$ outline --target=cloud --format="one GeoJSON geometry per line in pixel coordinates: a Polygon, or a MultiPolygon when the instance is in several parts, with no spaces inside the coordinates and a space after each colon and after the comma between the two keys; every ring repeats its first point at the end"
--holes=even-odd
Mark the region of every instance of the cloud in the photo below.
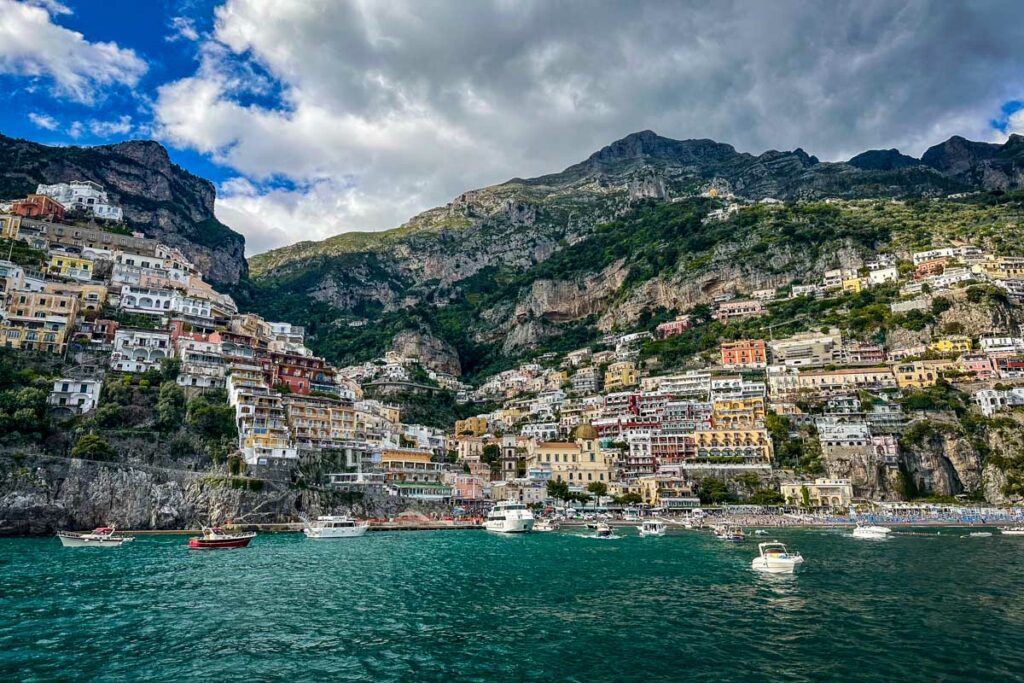
{"type": "Polygon", "coordinates": [[[52,79],[57,94],[85,104],[93,104],[105,89],[118,85],[134,86],[148,67],[132,50],[122,48],[111,42],[88,42],[82,34],[54,24],[51,16],[68,12],[67,6],[50,1],[28,4],[5,0],[0,0],[0,73],[52,79]]]}
{"type": "Polygon", "coordinates": [[[758,3],[703,0],[685,5],[667,2],[431,2],[422,0],[382,3],[312,2],[294,3],[229,0],[216,10],[214,33],[201,42],[198,71],[161,88],[154,104],[154,131],[171,144],[198,151],[250,178],[251,186],[227,188],[217,211],[233,212],[233,224],[252,235],[254,249],[351,230],[388,228],[469,188],[562,169],[625,134],[648,128],[674,138],[711,137],[750,152],[801,147],[825,159],[843,159],[866,149],[896,147],[914,155],[952,134],[986,138],[993,110],[1024,93],[1024,72],[1019,45],[1024,43],[1024,6],[1012,0],[981,5],[942,2],[758,3]]]}
{"type": "Polygon", "coordinates": [[[132,129],[132,118],[128,115],[123,115],[117,119],[109,121],[90,120],[88,126],[91,133],[98,137],[110,137],[116,135],[127,135],[132,129]]]}
{"type": "Polygon", "coordinates": [[[74,121],[69,127],[67,131],[67,135],[71,138],[76,140],[81,137],[84,132],[85,128],[85,124],[80,121],[74,121]]]}
{"type": "Polygon", "coordinates": [[[198,41],[200,36],[193,20],[186,17],[177,16],[172,18],[170,27],[173,32],[165,38],[169,42],[175,42],[182,39],[193,42],[198,41]]]}
{"type": "Polygon", "coordinates": [[[52,131],[59,127],[59,122],[51,116],[34,112],[29,112],[28,117],[33,124],[38,127],[47,130],[52,131]]]}

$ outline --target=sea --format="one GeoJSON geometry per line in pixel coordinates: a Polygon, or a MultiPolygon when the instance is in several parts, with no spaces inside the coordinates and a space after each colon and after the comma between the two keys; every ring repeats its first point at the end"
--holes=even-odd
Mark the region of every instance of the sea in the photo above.
{"type": "Polygon", "coordinates": [[[373,532],[360,539],[309,542],[300,534],[260,534],[246,550],[189,551],[184,536],[144,536],[118,549],[64,549],[56,537],[0,539],[0,680],[219,681],[795,681],[1024,681],[1024,537],[966,535],[979,529],[921,528],[878,541],[852,539],[849,530],[785,529],[732,545],[703,532],[673,529],[663,538],[640,538],[633,529],[619,529],[611,539],[596,538],[584,529],[506,537],[481,531],[373,532]],[[764,575],[750,570],[758,541],[779,539],[807,560],[798,575],[764,575]]]}

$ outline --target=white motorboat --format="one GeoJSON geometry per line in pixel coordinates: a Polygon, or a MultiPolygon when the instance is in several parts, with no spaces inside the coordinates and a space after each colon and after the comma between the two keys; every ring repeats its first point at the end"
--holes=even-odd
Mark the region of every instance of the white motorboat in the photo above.
{"type": "Polygon", "coordinates": [[[1000,533],[1004,535],[1011,535],[1024,536],[1024,526],[1016,526],[1012,527],[1000,528],[1000,533]]]}
{"type": "Polygon", "coordinates": [[[56,534],[64,547],[101,547],[106,548],[119,547],[124,544],[133,541],[135,537],[117,534],[115,527],[99,527],[90,532],[78,532],[60,531],[56,534]]]}
{"type": "Polygon", "coordinates": [[[345,516],[320,516],[314,522],[304,518],[304,527],[303,531],[307,538],[314,540],[320,540],[361,537],[369,528],[369,523],[359,521],[353,518],[345,516]]]}
{"type": "Polygon", "coordinates": [[[485,530],[500,533],[523,533],[530,532],[534,527],[535,519],[532,513],[525,504],[513,501],[501,501],[490,511],[484,525],[485,530]]]}
{"type": "Polygon", "coordinates": [[[641,525],[637,527],[641,537],[657,537],[664,536],[666,532],[666,525],[659,520],[645,520],[641,525]]]}
{"type": "Polygon", "coordinates": [[[722,525],[714,528],[714,534],[718,539],[733,542],[739,542],[745,540],[745,535],[741,527],[733,525],[722,525]]]}
{"type": "Polygon", "coordinates": [[[557,531],[560,527],[559,522],[546,518],[544,518],[536,521],[532,531],[539,532],[550,532],[557,531]]]}
{"type": "Polygon", "coordinates": [[[599,537],[607,537],[611,535],[612,531],[612,527],[608,524],[604,522],[600,522],[596,525],[595,534],[599,537]]]}
{"type": "Polygon", "coordinates": [[[785,545],[777,541],[772,542],[758,544],[759,556],[752,560],[752,569],[772,573],[795,573],[803,562],[802,555],[795,553],[789,553],[785,545]]]}
{"type": "Polygon", "coordinates": [[[873,525],[858,525],[852,532],[853,538],[868,539],[883,539],[888,538],[892,531],[889,527],[873,525]]]}

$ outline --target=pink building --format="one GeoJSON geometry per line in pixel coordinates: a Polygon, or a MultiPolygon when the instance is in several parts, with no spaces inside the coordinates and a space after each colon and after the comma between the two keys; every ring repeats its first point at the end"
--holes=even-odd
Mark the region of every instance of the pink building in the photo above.
{"type": "Polygon", "coordinates": [[[692,326],[692,322],[690,316],[686,315],[681,315],[674,320],[660,324],[655,329],[656,335],[663,339],[678,335],[686,331],[692,326]]]}
{"type": "Polygon", "coordinates": [[[998,374],[994,360],[988,356],[979,354],[961,355],[960,362],[962,371],[976,381],[985,381],[997,378],[998,374]]]}
{"type": "Polygon", "coordinates": [[[482,500],[486,498],[487,490],[486,480],[478,476],[471,474],[458,473],[450,475],[451,479],[451,485],[453,489],[453,497],[458,500],[482,500]]]}

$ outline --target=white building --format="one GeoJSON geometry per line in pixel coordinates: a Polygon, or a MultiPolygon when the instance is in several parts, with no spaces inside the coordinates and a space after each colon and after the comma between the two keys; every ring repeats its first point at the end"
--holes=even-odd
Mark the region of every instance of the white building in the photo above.
{"type": "Polygon", "coordinates": [[[1018,387],[1005,391],[992,389],[980,390],[973,397],[975,402],[980,408],[984,415],[990,417],[995,413],[1006,408],[1018,406],[1024,406],[1024,387],[1018,387]]]}
{"type": "Polygon", "coordinates": [[[69,410],[76,413],[85,413],[91,411],[98,403],[101,391],[102,381],[93,379],[60,378],[55,380],[47,402],[56,408],[69,410]]]}
{"type": "Polygon", "coordinates": [[[181,337],[175,341],[175,349],[177,357],[182,361],[176,383],[183,387],[197,387],[201,388],[224,387],[225,368],[226,363],[221,350],[221,343],[204,341],[181,337]]]}
{"type": "Polygon", "coordinates": [[[111,355],[110,362],[112,369],[122,372],[140,373],[152,368],[159,368],[162,360],[172,356],[172,350],[169,333],[163,331],[121,328],[115,333],[114,344],[114,349],[111,355]]]}
{"type": "Polygon", "coordinates": [[[871,285],[880,285],[889,282],[894,282],[899,279],[898,270],[894,267],[884,267],[869,271],[868,276],[868,280],[871,285]]]}
{"type": "Polygon", "coordinates": [[[172,309],[172,302],[178,293],[173,290],[142,288],[123,284],[119,301],[119,308],[129,312],[153,315],[163,315],[169,313],[172,309]]]}
{"type": "Polygon", "coordinates": [[[42,184],[38,185],[35,193],[48,196],[61,204],[68,210],[82,210],[91,212],[96,218],[118,221],[123,219],[123,212],[121,208],[112,204],[103,188],[99,184],[89,181],[72,181],[68,183],[58,183],[50,185],[42,184]]]}

